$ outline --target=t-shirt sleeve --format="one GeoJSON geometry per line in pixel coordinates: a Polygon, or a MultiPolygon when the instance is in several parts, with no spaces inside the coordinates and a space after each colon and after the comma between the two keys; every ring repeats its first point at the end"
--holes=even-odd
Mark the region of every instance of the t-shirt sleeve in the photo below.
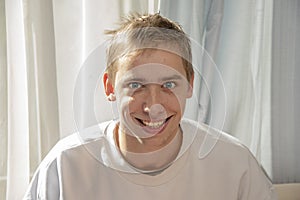
{"type": "Polygon", "coordinates": [[[55,200],[59,199],[60,194],[59,185],[59,176],[57,168],[57,161],[56,159],[49,163],[42,162],[32,179],[30,184],[23,198],[23,200],[41,200],[39,199],[55,200]]]}
{"type": "Polygon", "coordinates": [[[62,195],[61,186],[61,171],[60,167],[61,159],[62,152],[74,146],[81,144],[81,140],[79,138],[77,134],[73,134],[61,140],[53,147],[40,164],[33,177],[23,198],[23,200],[41,200],[39,199],[55,200],[59,199],[62,195]]]}
{"type": "Polygon", "coordinates": [[[249,151],[248,165],[248,169],[243,176],[241,180],[239,192],[239,199],[244,200],[277,200],[277,195],[273,186],[270,180],[262,168],[257,161],[249,151]]]}

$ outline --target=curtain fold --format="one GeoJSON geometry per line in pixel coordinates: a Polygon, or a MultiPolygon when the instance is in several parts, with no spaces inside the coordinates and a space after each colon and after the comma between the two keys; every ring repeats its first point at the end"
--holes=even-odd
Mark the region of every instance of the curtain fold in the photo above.
{"type": "Polygon", "coordinates": [[[8,111],[7,113],[8,108],[7,107],[8,103],[7,98],[8,91],[7,90],[7,53],[6,49],[7,45],[6,40],[6,29],[5,6],[5,1],[1,0],[0,3],[0,199],[5,199],[6,192],[7,170],[7,132],[8,128],[7,117],[8,111]]]}
{"type": "MultiPolygon", "coordinates": [[[[8,130],[7,123],[7,78],[6,73],[7,75],[6,67],[4,68],[2,67],[7,65],[2,65],[5,61],[2,60],[0,65],[0,103],[1,101],[0,110],[0,199],[5,199],[7,178],[7,144],[8,146],[7,135],[8,130]]],[[[0,45],[4,43],[0,42],[0,45]]],[[[2,56],[1,53],[0,56],[2,56]]]]}
{"type": "Polygon", "coordinates": [[[26,55],[26,44],[24,24],[24,17],[23,2],[19,1],[5,1],[7,41],[7,103],[8,112],[7,115],[8,122],[7,147],[7,199],[17,199],[21,198],[25,188],[29,181],[29,133],[28,102],[27,62],[26,55]],[[18,184],[18,188],[14,187],[18,184]]]}
{"type": "Polygon", "coordinates": [[[57,88],[56,67],[55,44],[54,29],[52,5],[52,1],[42,2],[36,0],[27,0],[25,10],[26,16],[24,19],[26,23],[25,31],[26,29],[26,52],[28,71],[27,79],[29,86],[28,92],[29,102],[28,106],[29,110],[30,138],[30,155],[32,155],[30,172],[33,172],[41,160],[48,152],[51,147],[57,142],[60,137],[59,131],[58,102],[57,88]],[[37,155],[33,155],[36,151],[37,155]]]}
{"type": "Polygon", "coordinates": [[[226,1],[222,28],[221,33],[220,45],[216,62],[221,72],[225,85],[227,97],[227,113],[224,128],[224,130],[238,138],[247,146],[262,164],[270,176],[272,176],[271,138],[270,125],[270,109],[271,67],[272,11],[272,1],[268,0],[248,1],[232,1],[226,1]]]}

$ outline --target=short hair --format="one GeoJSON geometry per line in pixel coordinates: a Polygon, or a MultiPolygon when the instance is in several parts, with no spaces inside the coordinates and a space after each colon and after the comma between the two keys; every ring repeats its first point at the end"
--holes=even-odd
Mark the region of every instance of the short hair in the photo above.
{"type": "Polygon", "coordinates": [[[156,49],[165,50],[179,55],[182,59],[188,81],[190,81],[192,76],[194,73],[192,63],[192,57],[190,40],[178,23],[174,22],[167,18],[163,17],[159,14],[147,14],[143,15],[136,13],[132,13],[121,21],[118,28],[114,30],[105,31],[106,34],[111,36],[108,42],[108,46],[106,51],[107,63],[106,71],[111,80],[114,82],[115,77],[118,67],[120,58],[135,56],[146,49],[156,49]]]}

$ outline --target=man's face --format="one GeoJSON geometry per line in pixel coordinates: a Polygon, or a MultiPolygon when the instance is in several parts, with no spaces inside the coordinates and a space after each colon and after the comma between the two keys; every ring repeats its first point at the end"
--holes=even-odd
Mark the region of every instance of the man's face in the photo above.
{"type": "Polygon", "coordinates": [[[166,51],[158,50],[147,50],[137,56],[131,64],[125,64],[120,67],[116,74],[114,91],[117,101],[120,118],[120,128],[125,133],[140,139],[146,144],[162,147],[178,132],[180,121],[183,115],[186,101],[192,94],[192,82],[188,82],[186,78],[186,74],[181,57],[175,54],[166,51]]]}

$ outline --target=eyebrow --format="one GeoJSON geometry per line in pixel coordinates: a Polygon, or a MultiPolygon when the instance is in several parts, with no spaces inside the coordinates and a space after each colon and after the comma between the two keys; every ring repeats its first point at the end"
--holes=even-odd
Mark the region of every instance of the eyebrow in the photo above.
{"type": "MultiPolygon", "coordinates": [[[[158,82],[163,82],[171,80],[183,80],[183,76],[175,74],[167,77],[163,77],[158,79],[158,82]]],[[[133,77],[129,76],[129,77],[124,78],[124,82],[126,83],[131,82],[145,82],[149,81],[145,78],[133,77]]]]}
{"type": "Polygon", "coordinates": [[[130,77],[126,77],[124,80],[124,82],[146,82],[146,79],[144,78],[137,78],[133,77],[133,78],[130,77]]]}
{"type": "Polygon", "coordinates": [[[176,75],[173,75],[169,77],[165,77],[161,79],[161,81],[176,80],[182,80],[183,78],[183,76],[175,74],[176,75]]]}

